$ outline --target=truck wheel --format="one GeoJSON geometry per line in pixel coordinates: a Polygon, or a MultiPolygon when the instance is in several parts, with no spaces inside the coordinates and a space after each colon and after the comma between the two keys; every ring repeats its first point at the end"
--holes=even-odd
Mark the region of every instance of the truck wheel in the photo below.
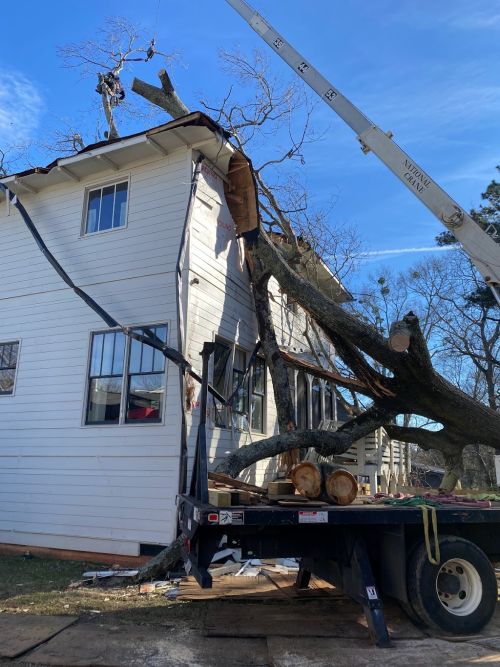
{"type": "Polygon", "coordinates": [[[490,620],[494,612],[497,599],[497,583],[493,567],[484,552],[471,542],[458,537],[447,535],[439,538],[441,560],[439,565],[432,565],[429,561],[424,543],[418,546],[410,560],[407,575],[408,596],[411,607],[424,624],[452,634],[472,634],[481,630],[490,620]]]}

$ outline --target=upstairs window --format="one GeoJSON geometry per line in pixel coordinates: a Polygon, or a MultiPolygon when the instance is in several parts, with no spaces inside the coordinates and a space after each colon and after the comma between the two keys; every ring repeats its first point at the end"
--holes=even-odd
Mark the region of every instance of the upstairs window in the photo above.
{"type": "Polygon", "coordinates": [[[0,395],[9,395],[13,394],[14,388],[19,346],[19,341],[12,342],[0,343],[0,395]]]}
{"type": "Polygon", "coordinates": [[[89,190],[87,194],[84,233],[89,234],[124,227],[126,224],[127,204],[128,198],[128,181],[125,181],[89,190]]]}

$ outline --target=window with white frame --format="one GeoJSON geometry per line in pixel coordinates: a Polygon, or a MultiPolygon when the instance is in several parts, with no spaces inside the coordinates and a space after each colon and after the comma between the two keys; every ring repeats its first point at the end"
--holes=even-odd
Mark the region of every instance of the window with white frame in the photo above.
{"type": "Polygon", "coordinates": [[[128,180],[115,183],[87,190],[84,226],[83,231],[86,235],[118,228],[124,227],[126,223],[128,195],[128,180]]]}
{"type": "Polygon", "coordinates": [[[10,395],[14,393],[14,388],[19,348],[19,341],[11,341],[0,343],[0,395],[10,395]]]}
{"type": "MultiPolygon", "coordinates": [[[[165,357],[161,352],[118,331],[94,332],[92,338],[88,385],[88,396],[86,412],[86,424],[155,423],[160,423],[162,419],[165,391],[165,357]]],[[[165,344],[167,336],[167,324],[160,324],[155,326],[133,328],[135,332],[146,336],[150,331],[165,344]]]]}
{"type": "Polygon", "coordinates": [[[266,384],[265,379],[266,369],[264,360],[258,356],[251,365],[247,374],[247,355],[246,351],[220,339],[216,339],[213,360],[213,386],[219,393],[227,399],[232,397],[231,406],[224,406],[214,399],[214,425],[221,428],[227,428],[231,427],[244,431],[250,430],[265,433],[265,423],[266,384]]]}

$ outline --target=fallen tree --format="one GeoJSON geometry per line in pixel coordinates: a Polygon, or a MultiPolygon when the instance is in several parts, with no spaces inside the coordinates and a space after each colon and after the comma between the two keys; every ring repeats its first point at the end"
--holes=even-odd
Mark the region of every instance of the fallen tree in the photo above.
{"type": "MultiPolygon", "coordinates": [[[[278,455],[287,455],[286,462],[289,467],[297,461],[300,448],[313,448],[324,456],[345,453],[356,441],[383,426],[390,437],[406,443],[417,443],[421,448],[440,450],[447,465],[442,489],[452,491],[462,473],[462,452],[467,445],[478,443],[496,448],[500,429],[500,414],[461,391],[435,369],[416,314],[409,312],[397,324],[397,329],[404,332],[405,345],[396,345],[378,332],[376,328],[340,305],[307,276],[302,241],[289,216],[290,207],[280,205],[276,192],[265,183],[262,172],[269,162],[254,170],[247,162],[255,187],[254,194],[269,231],[277,227],[291,250],[286,253],[274,234],[266,232],[262,223],[249,234],[244,234],[246,260],[251,282],[261,345],[271,375],[278,418],[279,434],[253,443],[229,454],[216,469],[234,477],[257,461],[278,455]],[[296,430],[287,369],[279,350],[271,314],[268,285],[272,276],[283,291],[300,305],[324,338],[332,343],[348,372],[339,375],[336,385],[350,391],[353,396],[362,395],[369,404],[360,414],[359,405],[352,406],[353,417],[336,431],[296,430]],[[435,430],[398,425],[397,417],[411,414],[440,425],[435,430]]],[[[253,106],[251,116],[226,102],[218,111],[220,121],[231,133],[237,147],[243,154],[247,141],[244,130],[261,126],[273,110],[279,117],[281,100],[276,101],[260,74],[253,72],[264,89],[263,100],[253,106]]],[[[162,107],[176,117],[182,104],[168,80],[168,91],[141,85],[140,94],[154,103],[161,98],[162,107]]],[[[282,158],[272,161],[277,164],[299,154],[305,134],[282,158]]],[[[169,562],[177,547],[173,547],[157,557],[155,564],[169,562]]],[[[141,574],[142,579],[153,575],[147,566],[141,574]]]]}

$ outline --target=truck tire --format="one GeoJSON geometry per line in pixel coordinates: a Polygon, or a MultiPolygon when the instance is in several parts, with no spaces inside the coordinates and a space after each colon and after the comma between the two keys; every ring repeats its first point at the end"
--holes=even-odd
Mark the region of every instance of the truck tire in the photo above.
{"type": "Polygon", "coordinates": [[[496,577],[492,564],[482,550],[470,541],[450,535],[439,537],[440,555],[440,565],[432,565],[428,559],[426,549],[423,543],[416,548],[409,562],[407,577],[408,596],[411,608],[426,626],[453,634],[474,634],[481,630],[490,620],[494,612],[498,595],[496,577]]]}

